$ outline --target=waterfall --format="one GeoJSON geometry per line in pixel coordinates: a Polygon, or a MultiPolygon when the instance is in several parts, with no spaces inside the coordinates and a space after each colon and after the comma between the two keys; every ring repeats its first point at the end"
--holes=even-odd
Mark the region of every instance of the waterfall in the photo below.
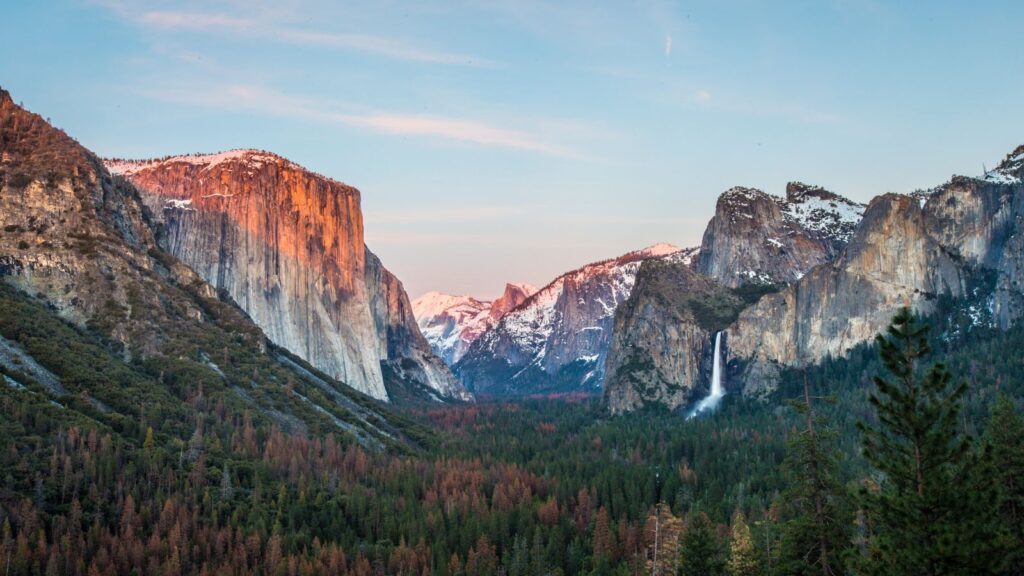
{"type": "Polygon", "coordinates": [[[724,394],[721,381],[721,340],[722,332],[717,332],[715,336],[714,354],[710,392],[707,396],[700,400],[688,417],[692,418],[701,413],[707,411],[713,411],[717,406],[724,394]]]}

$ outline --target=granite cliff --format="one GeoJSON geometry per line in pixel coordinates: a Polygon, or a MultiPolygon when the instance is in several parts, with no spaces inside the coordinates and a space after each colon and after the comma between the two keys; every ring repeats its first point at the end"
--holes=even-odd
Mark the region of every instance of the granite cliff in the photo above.
{"type": "Polygon", "coordinates": [[[718,199],[715,214],[706,228],[695,266],[697,271],[734,288],[748,283],[787,284],[796,281],[812,268],[835,257],[850,238],[864,210],[863,206],[821,188],[794,182],[787,185],[786,198],[780,198],[752,188],[735,187],[725,192],[718,199]]]}
{"type": "Polygon", "coordinates": [[[406,368],[388,371],[414,381],[444,397],[463,398],[467,397],[447,368],[420,346],[423,342],[409,309],[408,300],[401,285],[364,246],[359,190],[311,172],[280,156],[256,150],[236,150],[217,154],[181,156],[141,161],[107,160],[109,169],[135,183],[158,224],[157,242],[243,309],[274,343],[290,350],[320,370],[376,398],[388,400],[382,361],[406,368]]]}
{"type": "Polygon", "coordinates": [[[678,408],[695,401],[709,379],[708,349],[716,331],[724,329],[723,354],[727,362],[726,390],[756,395],[774,388],[780,366],[792,366],[840,355],[880,333],[900,306],[907,305],[924,314],[932,313],[941,297],[954,300],[977,324],[1007,329],[1024,315],[1024,267],[1024,149],[1013,151],[996,169],[978,178],[957,176],[935,189],[910,195],[886,194],[875,198],[865,208],[824,191],[790,184],[785,201],[748,189],[734,189],[723,194],[700,251],[695,270],[724,284],[739,301],[729,322],[704,323],[692,313],[695,294],[725,305],[729,294],[703,286],[683,270],[662,266],[643,270],[628,303],[620,308],[607,368],[606,400],[613,413],[631,410],[652,402],[678,408]]]}
{"type": "MultiPolygon", "coordinates": [[[[0,90],[0,282],[5,283],[0,298],[10,310],[37,309],[37,323],[8,328],[0,337],[5,353],[0,355],[0,364],[9,376],[27,373],[46,387],[37,391],[23,385],[26,394],[46,394],[51,404],[137,436],[139,415],[147,412],[154,425],[161,420],[160,407],[228,410],[240,419],[243,412],[288,431],[325,433],[334,431],[353,436],[362,446],[375,449],[407,440],[391,422],[398,420],[364,395],[305,364],[274,345],[250,318],[193,270],[160,247],[157,222],[134,184],[110,174],[97,156],[35,114],[15,104],[7,92],[0,90]],[[29,351],[66,347],[86,356],[32,358],[29,351]],[[106,367],[96,378],[86,374],[97,366],[106,367]]],[[[195,425],[183,419],[172,419],[160,432],[195,425]]]]}
{"type": "Polygon", "coordinates": [[[827,355],[844,355],[850,347],[872,338],[885,327],[897,308],[906,304],[924,315],[932,312],[940,295],[956,298],[969,307],[978,324],[1007,329],[1024,314],[1024,297],[1021,292],[1024,224],[1024,187],[1021,183],[1024,146],[1011,153],[996,170],[978,178],[958,176],[926,193],[911,196],[888,194],[874,198],[849,245],[836,261],[817,267],[798,282],[746,309],[730,329],[729,356],[740,363],[745,392],[755,393],[772,387],[777,366],[817,361],[827,355]]]}

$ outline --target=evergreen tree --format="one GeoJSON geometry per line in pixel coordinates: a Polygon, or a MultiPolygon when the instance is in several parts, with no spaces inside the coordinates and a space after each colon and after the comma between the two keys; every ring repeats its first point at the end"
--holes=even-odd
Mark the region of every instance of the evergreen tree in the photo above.
{"type": "Polygon", "coordinates": [[[992,531],[991,486],[978,471],[970,439],[957,429],[966,383],[953,384],[953,377],[941,362],[926,368],[921,364],[931,352],[927,329],[904,307],[894,318],[886,334],[877,336],[880,357],[891,377],[874,377],[877,392],[868,397],[878,416],[878,424],[859,423],[865,457],[878,472],[878,489],[863,491],[865,511],[873,536],[863,568],[868,573],[882,574],[949,575],[977,575],[998,573],[996,565],[1002,558],[992,531]]]}
{"type": "Polygon", "coordinates": [[[785,523],[779,555],[779,567],[784,573],[829,576],[843,573],[842,556],[850,541],[849,537],[845,494],[837,478],[839,454],[834,445],[836,434],[825,426],[825,421],[814,413],[809,382],[805,372],[803,380],[803,398],[789,403],[803,419],[804,427],[788,441],[785,466],[790,484],[784,498],[788,518],[785,523]]]}
{"type": "Polygon", "coordinates": [[[1007,560],[1008,569],[1011,574],[1024,574],[1024,418],[1017,410],[1012,400],[1002,395],[998,400],[986,430],[986,442],[988,449],[988,469],[985,473],[992,475],[994,483],[998,488],[999,519],[1009,552],[1007,560]]]}
{"type": "Polygon", "coordinates": [[[725,572],[725,563],[723,547],[708,516],[703,512],[697,512],[690,515],[682,540],[681,553],[681,575],[686,576],[723,576],[725,572]]]}
{"type": "Polygon", "coordinates": [[[752,534],[745,516],[741,511],[737,510],[733,517],[732,522],[730,542],[730,552],[727,565],[729,576],[757,576],[761,571],[757,550],[754,544],[752,534]]]}

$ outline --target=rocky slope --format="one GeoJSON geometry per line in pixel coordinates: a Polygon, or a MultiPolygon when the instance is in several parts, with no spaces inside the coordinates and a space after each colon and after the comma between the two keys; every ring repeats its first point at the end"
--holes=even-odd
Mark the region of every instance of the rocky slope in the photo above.
{"type": "Polygon", "coordinates": [[[640,408],[647,404],[658,403],[674,409],[685,405],[709,389],[715,333],[732,322],[746,301],[736,291],[692,270],[691,266],[679,261],[652,259],[641,265],[632,294],[616,311],[612,339],[605,366],[604,400],[611,412],[617,414],[640,408]]]}
{"type": "Polygon", "coordinates": [[[651,258],[684,258],[677,247],[661,244],[612,259],[592,264],[562,275],[538,291],[517,307],[503,316],[497,324],[478,338],[455,366],[455,370],[466,387],[476,393],[488,395],[526,394],[539,392],[599,389],[603,380],[605,359],[611,339],[615,310],[630,294],[641,262],[651,258]]]}
{"type": "MultiPolygon", "coordinates": [[[[243,412],[291,431],[341,431],[368,447],[379,447],[400,439],[402,433],[390,425],[391,416],[379,410],[369,398],[294,359],[268,341],[263,332],[237,307],[218,298],[217,291],[186,265],[160,248],[154,232],[155,222],[134,185],[110,175],[100,159],[38,116],[16,106],[6,91],[0,91],[0,280],[4,285],[0,299],[8,313],[1,338],[25,357],[14,365],[0,364],[8,373],[24,373],[20,366],[40,366],[69,378],[41,389],[68,411],[80,411],[115,428],[129,430],[148,407],[220,406],[240,419],[243,412]],[[68,346],[89,352],[69,357],[52,352],[68,346]],[[30,358],[31,350],[51,350],[46,358],[30,358]],[[85,375],[98,366],[106,366],[96,379],[85,375]]],[[[185,420],[167,422],[168,429],[190,425],[185,420]]],[[[38,371],[28,377],[40,380],[38,371]]]]}
{"type": "Polygon", "coordinates": [[[379,344],[378,353],[385,371],[385,380],[390,397],[403,393],[395,388],[403,388],[406,393],[419,392],[418,396],[435,400],[451,400],[472,401],[472,396],[462,386],[442,359],[433,353],[430,345],[421,333],[416,322],[413,308],[401,282],[383,266],[379,259],[367,249],[366,254],[366,285],[370,300],[371,314],[375,321],[379,344]]]}
{"type": "Polygon", "coordinates": [[[792,181],[787,187],[785,199],[773,196],[756,189],[739,187],[728,190],[718,198],[715,215],[709,223],[703,237],[700,254],[696,261],[696,270],[733,288],[746,283],[787,284],[797,280],[812,268],[835,257],[850,238],[863,213],[863,206],[820,188],[792,181]]]}
{"type": "Polygon", "coordinates": [[[429,292],[414,300],[412,304],[414,313],[421,331],[436,354],[448,364],[453,365],[460,360],[472,343],[495,324],[500,318],[523,302],[538,290],[534,286],[524,283],[508,283],[501,297],[491,301],[484,301],[468,296],[451,295],[438,292],[429,292]]]}
{"type": "Polygon", "coordinates": [[[945,295],[965,300],[979,323],[1007,328],[1024,315],[1024,298],[1020,289],[1024,278],[1024,184],[1024,146],[1011,153],[996,170],[980,178],[956,177],[926,194],[911,196],[888,194],[873,199],[846,251],[835,261],[815,269],[797,283],[745,310],[730,331],[729,355],[740,362],[746,392],[755,393],[774,386],[773,376],[779,364],[791,365],[816,361],[827,355],[843,355],[850,347],[869,339],[884,328],[897,308],[906,304],[925,314],[933,310],[938,296],[945,295]]]}
{"type": "Polygon", "coordinates": [[[294,352],[320,370],[376,398],[388,400],[382,362],[400,363],[409,367],[396,373],[425,379],[419,383],[443,396],[466,397],[450,373],[419,346],[419,332],[407,309],[408,300],[400,284],[364,246],[359,190],[309,171],[282,157],[257,150],[237,150],[209,155],[180,156],[144,161],[107,160],[109,169],[136,184],[159,225],[159,244],[194,269],[200,276],[240,305],[275,343],[294,352]]]}
{"type": "MultiPolygon", "coordinates": [[[[676,408],[696,400],[709,379],[708,348],[716,330],[725,329],[724,349],[728,362],[726,390],[756,394],[774,388],[779,367],[817,361],[828,355],[840,355],[883,330],[898,307],[908,305],[925,314],[933,311],[940,297],[954,298],[977,323],[1006,329],[1024,314],[1021,286],[1024,281],[1024,150],[1022,146],[1009,155],[995,170],[979,178],[958,177],[930,191],[911,195],[888,194],[874,198],[861,215],[856,206],[811,190],[813,205],[836,203],[838,216],[804,218],[797,229],[790,220],[802,214],[794,204],[804,204],[804,216],[827,213],[806,210],[808,192],[791,185],[784,203],[745,190],[728,192],[708,230],[696,269],[722,281],[741,302],[734,321],[710,323],[677,311],[692,305],[695,280],[682,271],[664,267],[649,267],[650,278],[641,277],[628,305],[621,307],[607,370],[606,399],[612,412],[622,412],[654,401],[676,408]],[[757,250],[765,239],[787,230],[791,242],[778,252],[757,250]],[[761,290],[746,278],[788,283],[775,289],[761,290]],[[742,222],[759,219],[767,224],[760,234],[742,222]],[[729,213],[740,210],[752,218],[728,219],[729,213]],[[727,263],[739,267],[736,273],[724,268],[727,263]],[[816,258],[822,262],[806,270],[816,258]]],[[[724,302],[727,296],[704,289],[715,301],[724,302]]]]}

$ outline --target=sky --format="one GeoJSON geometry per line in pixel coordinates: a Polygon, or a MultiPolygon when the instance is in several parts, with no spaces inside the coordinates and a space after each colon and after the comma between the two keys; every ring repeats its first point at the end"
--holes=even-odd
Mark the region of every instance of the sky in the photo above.
{"type": "Polygon", "coordinates": [[[931,188],[955,174],[979,174],[1024,141],[1024,45],[1020,45],[1024,1],[825,0],[713,1],[436,0],[367,2],[236,0],[185,1],[129,0],[6,1],[0,45],[0,87],[103,156],[138,158],[242,148],[264,148],[361,190],[367,244],[402,281],[413,298],[429,289],[488,298],[499,296],[506,280],[545,284],[563,271],[655,243],[697,246],[720,192],[740,184],[783,195],[786,182],[800,179],[865,202],[877,194],[931,188]]]}

